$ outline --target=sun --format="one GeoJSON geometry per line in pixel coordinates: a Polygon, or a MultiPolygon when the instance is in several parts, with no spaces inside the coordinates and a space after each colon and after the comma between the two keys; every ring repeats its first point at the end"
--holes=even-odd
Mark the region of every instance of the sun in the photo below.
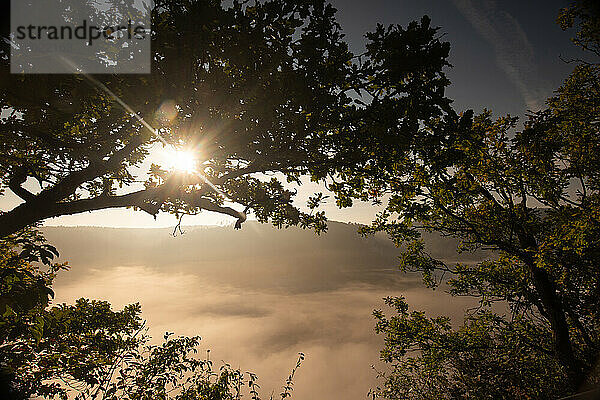
{"type": "Polygon", "coordinates": [[[198,161],[195,156],[191,151],[181,150],[176,150],[172,161],[173,165],[173,169],[180,172],[191,173],[196,172],[197,162],[198,161]]]}
{"type": "Polygon", "coordinates": [[[163,157],[165,166],[169,169],[180,173],[184,173],[191,174],[197,172],[197,168],[198,160],[197,156],[194,152],[190,150],[180,149],[173,149],[175,148],[166,150],[163,157]]]}

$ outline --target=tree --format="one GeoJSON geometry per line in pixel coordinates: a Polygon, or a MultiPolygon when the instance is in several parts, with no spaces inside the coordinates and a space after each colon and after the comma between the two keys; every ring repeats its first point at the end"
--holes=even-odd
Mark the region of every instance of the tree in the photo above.
{"type": "MultiPolygon", "coordinates": [[[[244,373],[225,364],[216,370],[210,358],[203,359],[196,356],[200,343],[201,337],[174,337],[169,333],[165,334],[163,343],[157,345],[151,344],[147,329],[140,316],[141,308],[139,304],[132,304],[114,312],[107,301],[80,299],[73,305],[62,304],[50,307],[50,300],[54,295],[51,286],[56,274],[68,265],[51,263],[57,251],[45,242],[37,231],[29,230],[20,235],[7,238],[0,243],[0,393],[8,399],[30,399],[33,395],[45,398],[108,399],[220,400],[239,399],[245,393],[253,399],[259,399],[258,377],[250,372],[244,373]],[[44,273],[34,262],[41,262],[50,268],[44,273]]],[[[285,383],[280,398],[284,399],[291,396],[294,375],[305,356],[300,353],[298,361],[285,383]]]]}
{"type": "MultiPolygon", "coordinates": [[[[386,338],[381,358],[392,365],[377,393],[386,398],[552,398],[577,392],[585,384],[597,384],[600,376],[597,369],[600,344],[600,291],[600,242],[600,132],[597,119],[600,114],[600,63],[580,62],[543,111],[531,114],[523,129],[517,130],[517,118],[507,116],[493,120],[489,111],[475,116],[471,110],[460,114],[449,108],[450,100],[432,96],[435,112],[427,112],[412,137],[401,124],[423,111],[423,104],[409,105],[405,113],[380,119],[384,135],[375,137],[371,147],[378,147],[382,157],[349,170],[342,185],[348,197],[378,200],[384,195],[390,197],[385,209],[365,232],[386,231],[402,249],[401,269],[421,272],[427,286],[434,288],[444,283],[452,295],[478,298],[480,307],[466,315],[465,324],[455,329],[447,318],[429,318],[421,312],[411,311],[402,297],[387,300],[397,313],[390,317],[378,310],[376,330],[386,338]],[[481,262],[450,264],[431,256],[420,238],[423,230],[460,239],[459,251],[490,250],[494,255],[481,262]]],[[[575,42],[587,49],[598,49],[598,4],[583,1],[560,13],[563,27],[580,26],[575,42]]],[[[377,64],[379,75],[393,81],[386,86],[403,85],[401,64],[377,64]]],[[[373,99],[372,105],[390,103],[399,107],[409,100],[385,90],[373,99]]],[[[386,42],[375,40],[383,52],[390,53],[386,42]]],[[[440,76],[440,89],[449,84],[440,76]]]]}
{"type": "Polygon", "coordinates": [[[247,214],[222,205],[225,200],[239,204],[255,213],[259,220],[323,229],[323,215],[302,213],[292,203],[294,193],[284,189],[280,178],[260,179],[255,174],[283,173],[288,181],[297,181],[299,175],[309,173],[318,178],[334,167],[329,163],[336,147],[328,132],[339,124],[340,116],[351,102],[347,93],[351,88],[352,58],[335,19],[333,7],[320,0],[268,1],[251,6],[237,0],[228,9],[216,0],[194,1],[169,0],[157,2],[153,14],[153,74],[141,77],[116,75],[93,78],[101,81],[95,85],[82,76],[8,75],[8,60],[3,57],[0,107],[11,114],[1,120],[1,183],[25,202],[0,216],[0,236],[5,236],[46,218],[107,208],[135,207],[155,216],[161,210],[180,215],[207,210],[237,217],[238,228],[247,214]],[[144,187],[136,189],[133,167],[140,165],[152,145],[167,144],[194,152],[200,161],[196,174],[173,173],[154,164],[144,187]],[[135,111],[137,116],[132,115],[102,88],[107,88],[135,111]],[[25,189],[22,184],[32,177],[40,184],[37,193],[25,189]],[[156,135],[137,120],[138,116],[156,128],[156,135]]]}
{"type": "Polygon", "coordinates": [[[1,392],[13,399],[29,399],[32,395],[49,396],[60,395],[66,399],[65,382],[72,381],[90,385],[97,384],[105,371],[117,360],[121,352],[137,348],[140,343],[136,333],[142,328],[139,305],[131,305],[118,312],[113,312],[107,302],[80,299],[73,306],[61,305],[49,308],[50,300],[54,295],[51,289],[52,282],[58,271],[67,268],[66,264],[51,263],[58,251],[45,242],[42,236],[34,230],[28,230],[18,235],[9,237],[0,242],[0,370],[1,392]],[[45,272],[35,265],[39,262],[49,268],[45,272]]]}
{"type": "MultiPolygon", "coordinates": [[[[323,195],[312,196],[306,213],[293,204],[294,193],[284,187],[284,181],[297,182],[303,174],[329,183],[341,208],[352,203],[345,187],[337,181],[354,165],[376,164],[389,156],[378,149],[389,123],[409,111],[401,130],[408,137],[430,113],[439,114],[436,101],[443,98],[444,77],[440,73],[450,48],[438,40],[428,18],[407,27],[380,27],[368,37],[372,43],[366,53],[357,57],[350,53],[335,17],[335,9],[323,0],[272,0],[252,3],[236,0],[227,8],[218,0],[160,0],[153,11],[152,74],[145,76],[113,75],[102,76],[12,75],[8,74],[8,41],[1,42],[0,77],[0,194],[8,189],[23,200],[17,207],[0,213],[0,238],[8,247],[2,250],[8,259],[2,289],[13,302],[5,306],[8,333],[1,345],[26,342],[29,350],[20,361],[13,352],[4,353],[8,382],[22,393],[60,389],[43,386],[43,380],[69,376],[86,385],[98,384],[100,374],[115,360],[120,350],[129,350],[137,342],[125,340],[137,329],[136,308],[113,312],[107,304],[83,302],[48,311],[49,281],[56,271],[39,272],[30,264],[39,261],[49,263],[55,250],[29,234],[29,229],[47,218],[109,208],[134,207],[155,216],[161,211],[182,215],[208,210],[235,217],[238,229],[252,211],[259,221],[314,228],[317,232],[325,229],[325,214],[316,211],[323,195]],[[87,340],[90,330],[119,339],[108,350],[94,349],[100,359],[71,358],[75,364],[82,362],[86,370],[77,372],[48,361],[49,368],[22,383],[16,373],[47,353],[58,360],[68,341],[60,323],[55,329],[49,321],[57,315],[79,322],[74,332],[75,340],[87,340]],[[195,171],[180,173],[153,164],[142,186],[137,179],[147,171],[137,171],[154,146],[171,146],[196,154],[195,171]],[[97,325],[81,323],[88,311],[102,314],[97,325]],[[403,98],[403,102],[369,101],[386,93],[403,98]],[[390,64],[403,66],[392,77],[387,74],[390,64]],[[42,347],[54,334],[56,342],[48,348],[42,347]],[[30,259],[22,250],[30,249],[38,259],[30,259]],[[224,203],[237,203],[237,210],[224,203]],[[28,187],[33,179],[38,188],[28,187]]],[[[220,378],[215,383],[200,379],[195,392],[226,393],[218,387],[232,387],[220,378]]],[[[174,347],[174,358],[188,353],[190,340],[174,347]]],[[[292,375],[281,396],[288,398],[292,375]]]]}
{"type": "MultiPolygon", "coordinates": [[[[21,198],[24,203],[0,215],[0,238],[18,231],[24,227],[48,218],[107,208],[134,207],[155,216],[160,210],[180,215],[208,210],[236,217],[238,229],[251,211],[261,222],[324,229],[325,216],[320,212],[303,212],[293,204],[294,192],[284,188],[283,181],[298,182],[301,175],[309,175],[314,180],[329,179],[361,159],[374,157],[374,152],[360,153],[358,143],[367,135],[378,135],[379,122],[369,114],[378,113],[393,116],[386,103],[365,107],[372,92],[403,91],[409,101],[422,104],[421,115],[430,112],[427,97],[443,86],[431,80],[446,49],[433,40],[427,26],[419,27],[415,24],[403,35],[396,26],[369,36],[373,40],[396,41],[397,52],[391,58],[374,48],[361,56],[351,54],[335,19],[335,9],[323,0],[267,1],[251,4],[237,0],[228,8],[216,0],[166,0],[157,2],[153,11],[152,74],[147,76],[115,75],[93,77],[42,75],[9,75],[7,57],[0,62],[3,77],[0,92],[0,108],[10,114],[0,120],[0,184],[21,198]],[[162,144],[193,152],[199,161],[195,173],[174,173],[154,164],[142,188],[135,180],[148,171],[136,171],[153,147],[162,144]],[[402,63],[401,76],[410,77],[405,87],[388,87],[391,82],[375,64],[402,63]],[[23,185],[29,178],[38,182],[38,190],[27,190],[23,185]],[[223,204],[235,203],[242,212],[223,204]],[[139,117],[155,128],[148,130],[139,117]],[[121,101],[129,106],[124,111],[121,101]]],[[[403,129],[415,130],[414,118],[403,129]]],[[[321,197],[317,196],[310,203],[315,209],[321,197]]],[[[10,45],[3,43],[4,55],[10,45]]]]}

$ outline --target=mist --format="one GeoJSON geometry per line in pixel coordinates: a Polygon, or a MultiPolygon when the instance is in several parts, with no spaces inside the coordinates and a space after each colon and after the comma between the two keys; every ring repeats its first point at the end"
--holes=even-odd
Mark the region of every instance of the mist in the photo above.
{"type": "MultiPolygon", "coordinates": [[[[154,341],[159,342],[166,331],[178,335],[202,335],[202,351],[210,350],[210,358],[218,364],[222,361],[242,370],[258,373],[263,397],[279,393],[300,351],[307,357],[294,379],[294,399],[328,398],[363,399],[376,384],[376,373],[387,367],[379,362],[379,351],[383,345],[382,339],[374,333],[373,309],[385,309],[383,297],[404,295],[415,309],[428,311],[432,315],[450,315],[457,321],[462,320],[464,309],[471,305],[470,300],[451,298],[442,291],[424,289],[419,276],[401,273],[397,268],[399,250],[383,235],[366,238],[357,235],[357,225],[330,223],[328,234],[319,235],[296,228],[280,230],[250,221],[240,232],[228,227],[190,227],[184,229],[185,233],[174,238],[170,229],[44,228],[45,235],[61,252],[61,261],[69,261],[72,270],[60,274],[54,285],[56,296],[54,303],[71,303],[80,297],[107,300],[116,308],[139,301],[154,341]]],[[[427,241],[435,254],[450,259],[456,257],[454,242],[428,236],[427,241]]]]}

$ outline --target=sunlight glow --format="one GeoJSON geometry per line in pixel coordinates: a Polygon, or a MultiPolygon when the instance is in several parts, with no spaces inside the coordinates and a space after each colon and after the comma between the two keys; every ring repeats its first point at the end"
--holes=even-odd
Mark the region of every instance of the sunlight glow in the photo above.
{"type": "MultiPolygon", "coordinates": [[[[180,173],[199,174],[200,178],[216,192],[224,198],[228,197],[217,187],[201,172],[197,168],[199,163],[197,153],[187,150],[178,150],[174,147],[167,147],[171,150],[165,150],[166,154],[163,165],[180,173]]],[[[171,146],[160,133],[158,130],[153,127],[105,85],[87,73],[82,75],[96,86],[111,96],[122,108],[133,116],[155,136],[165,146],[171,146]]],[[[164,113],[163,117],[169,117],[171,122],[176,116],[178,111],[175,103],[171,101],[166,101],[161,106],[162,110],[158,111],[164,113]]],[[[65,58],[64,61],[74,69],[72,70],[77,71],[75,65],[65,58]]]]}
{"type": "Polygon", "coordinates": [[[182,149],[165,149],[163,157],[164,165],[167,169],[176,171],[176,172],[192,174],[197,172],[197,168],[198,162],[197,155],[193,151],[182,149]]]}

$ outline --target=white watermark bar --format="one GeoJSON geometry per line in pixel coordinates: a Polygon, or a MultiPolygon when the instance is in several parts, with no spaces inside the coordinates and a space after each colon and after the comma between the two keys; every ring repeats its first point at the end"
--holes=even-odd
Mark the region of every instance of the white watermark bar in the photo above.
{"type": "Polygon", "coordinates": [[[145,74],[151,72],[151,11],[154,5],[152,0],[11,0],[11,73],[38,74],[71,74],[75,73],[90,74],[145,74]]]}

